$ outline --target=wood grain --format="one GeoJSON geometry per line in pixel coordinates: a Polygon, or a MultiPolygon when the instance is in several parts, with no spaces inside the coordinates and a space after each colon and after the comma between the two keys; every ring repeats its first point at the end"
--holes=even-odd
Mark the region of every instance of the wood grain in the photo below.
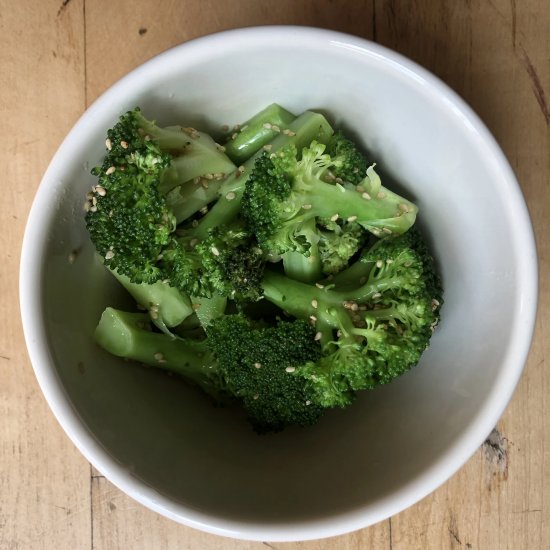
{"type": "Polygon", "coordinates": [[[478,549],[519,549],[542,550],[550,547],[550,431],[548,394],[549,376],[543,365],[550,348],[548,309],[550,305],[549,222],[545,214],[550,204],[550,14],[545,0],[332,0],[268,1],[168,0],[153,2],[133,0],[54,0],[9,2],[0,0],[0,32],[3,39],[0,51],[0,113],[8,143],[0,152],[5,182],[0,211],[0,247],[5,252],[0,270],[0,289],[4,306],[0,335],[0,550],[45,548],[105,550],[116,549],[256,550],[271,548],[290,550],[375,549],[405,550],[478,549]],[[525,373],[510,405],[489,440],[451,480],[421,502],[388,521],[347,536],[305,543],[254,543],[224,539],[175,524],[133,502],[88,465],[59,428],[42,397],[26,355],[19,318],[17,295],[19,252],[25,221],[39,178],[64,135],[89,103],[126,72],[163,50],[194,37],[233,27],[283,23],[327,27],[374,39],[414,59],[438,75],[467,100],[491,129],[516,171],[531,212],[538,241],[540,265],[540,306],[535,338],[525,373]]]}
{"type": "Polygon", "coordinates": [[[4,144],[0,151],[3,181],[1,215],[0,248],[3,253],[0,279],[3,313],[0,319],[0,515],[0,549],[44,548],[87,548],[91,537],[89,467],[61,430],[45,403],[27,359],[19,318],[17,277],[20,245],[27,214],[40,178],[56,148],[84,109],[84,51],[83,34],[84,22],[82,8],[58,15],[59,3],[50,0],[39,3],[26,0],[16,3],[0,2],[0,33],[2,40],[0,51],[0,73],[2,77],[0,96],[0,117],[2,121],[4,144]]]}

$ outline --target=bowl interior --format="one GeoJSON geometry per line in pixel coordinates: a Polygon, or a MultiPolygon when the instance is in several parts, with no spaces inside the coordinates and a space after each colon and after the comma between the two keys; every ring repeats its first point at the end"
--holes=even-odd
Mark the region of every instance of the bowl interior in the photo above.
{"type": "Polygon", "coordinates": [[[66,397],[85,428],[67,429],[82,450],[109,478],[117,463],[116,481],[143,502],[179,520],[221,533],[247,537],[260,527],[265,538],[306,538],[335,533],[374,522],[425,495],[465,460],[503,410],[521,370],[530,328],[533,292],[525,265],[532,241],[524,204],[509,168],[479,122],[445,88],[427,74],[378,47],[340,35],[310,31],[262,29],[206,38],[166,53],[125,78],[93,105],[64,143],[44,179],[29,223],[45,246],[33,250],[34,261],[21,269],[38,269],[40,280],[36,292],[39,315],[34,323],[46,326],[45,347],[29,346],[40,379],[52,367],[66,397]],[[120,113],[137,105],[162,124],[182,123],[217,133],[221,125],[238,123],[274,100],[295,113],[318,108],[365,147],[386,181],[420,205],[419,221],[430,239],[444,279],[445,299],[441,324],[419,366],[392,384],[361,395],[352,408],[330,412],[316,427],[263,437],[256,436],[238,414],[214,406],[194,389],[174,378],[112,358],[94,345],[91,334],[105,306],[131,307],[131,302],[95,259],[83,222],[82,203],[93,181],[88,170],[102,157],[104,134],[120,113]],[[102,449],[91,450],[83,433],[91,434],[102,449]],[[73,265],[67,259],[73,250],[79,251],[73,265]]]}

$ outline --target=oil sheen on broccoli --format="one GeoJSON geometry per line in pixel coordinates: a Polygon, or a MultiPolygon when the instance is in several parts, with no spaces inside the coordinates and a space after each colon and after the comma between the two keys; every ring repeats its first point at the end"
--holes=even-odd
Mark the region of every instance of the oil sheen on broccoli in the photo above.
{"type": "Polygon", "coordinates": [[[418,209],[413,201],[384,186],[376,170],[359,145],[332,127],[324,115],[310,110],[296,115],[275,103],[257,112],[249,112],[245,122],[217,135],[183,125],[162,125],[145,117],[138,107],[126,113],[106,132],[104,159],[92,172],[96,180],[85,201],[86,225],[99,260],[137,303],[134,312],[106,307],[94,333],[97,344],[113,355],[175,373],[218,402],[240,408],[257,433],[277,432],[287,427],[315,425],[330,408],[351,406],[358,393],[392,381],[418,364],[438,324],[443,300],[442,286],[430,250],[416,224],[418,209]]]}

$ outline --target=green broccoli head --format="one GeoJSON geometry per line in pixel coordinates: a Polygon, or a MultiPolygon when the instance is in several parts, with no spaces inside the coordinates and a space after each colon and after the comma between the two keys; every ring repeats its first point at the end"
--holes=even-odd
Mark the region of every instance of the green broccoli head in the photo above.
{"type": "Polygon", "coordinates": [[[365,241],[365,233],[361,226],[355,222],[343,222],[340,224],[329,221],[329,230],[320,230],[319,251],[323,272],[328,275],[338,273],[347,267],[351,259],[361,248],[365,241]]]}
{"type": "Polygon", "coordinates": [[[104,258],[105,264],[136,283],[157,281],[162,275],[156,264],[158,256],[170,240],[171,233],[175,230],[175,219],[165,200],[158,192],[159,173],[169,160],[147,142],[142,151],[134,150],[129,157],[107,156],[103,165],[93,170],[99,181],[88,195],[86,221],[87,229],[98,253],[104,258]]]}
{"type": "Polygon", "coordinates": [[[293,146],[287,146],[276,153],[266,154],[256,161],[246,183],[241,205],[243,215],[263,250],[272,255],[283,254],[290,251],[307,252],[309,244],[300,231],[304,224],[311,220],[324,220],[354,222],[377,236],[401,234],[408,230],[414,222],[417,209],[412,203],[381,186],[380,179],[372,166],[367,170],[361,184],[355,187],[351,184],[329,183],[325,180],[330,173],[344,165],[344,159],[337,157],[333,158],[325,152],[325,145],[314,141],[300,152],[293,146]]]}
{"type": "Polygon", "coordinates": [[[322,413],[322,408],[316,403],[303,378],[294,374],[301,365],[318,360],[321,354],[319,343],[315,339],[315,330],[306,321],[285,322],[281,321],[275,326],[254,326],[250,320],[241,315],[228,315],[214,321],[207,331],[208,342],[216,357],[219,370],[222,374],[226,391],[240,400],[255,430],[262,433],[280,430],[289,425],[307,426],[317,422],[322,413]]]}
{"type": "Polygon", "coordinates": [[[365,157],[357,148],[355,144],[344,136],[341,132],[336,132],[332,137],[327,146],[327,152],[331,157],[341,161],[331,169],[331,176],[335,179],[355,185],[360,184],[365,177],[368,166],[369,166],[365,157]]]}

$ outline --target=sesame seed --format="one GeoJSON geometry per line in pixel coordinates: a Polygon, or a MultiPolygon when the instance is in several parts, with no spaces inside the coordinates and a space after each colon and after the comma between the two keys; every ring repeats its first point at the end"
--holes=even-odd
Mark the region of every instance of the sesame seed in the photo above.
{"type": "Polygon", "coordinates": [[[272,125],[271,129],[276,132],[280,132],[281,131],[279,126],[275,125],[272,125]]]}
{"type": "Polygon", "coordinates": [[[93,205],[91,207],[90,205],[89,211],[92,212],[97,212],[97,206],[93,205]]]}
{"type": "Polygon", "coordinates": [[[385,193],[381,191],[381,192],[378,193],[377,196],[378,199],[383,199],[387,196],[386,195],[385,193]]]}
{"type": "Polygon", "coordinates": [[[306,406],[308,406],[312,403],[311,402],[310,400],[306,400],[305,403],[306,406]]]}
{"type": "Polygon", "coordinates": [[[235,132],[231,135],[231,139],[234,140],[235,140],[238,135],[238,134],[239,133],[235,132]]]}
{"type": "Polygon", "coordinates": [[[208,180],[204,179],[202,179],[201,182],[201,186],[206,189],[208,189],[209,185],[208,180]]]}
{"type": "Polygon", "coordinates": [[[112,144],[110,139],[108,137],[105,142],[105,144],[106,148],[110,151],[112,148],[112,144]]]}
{"type": "Polygon", "coordinates": [[[240,124],[235,124],[233,128],[234,131],[237,132],[240,130],[241,130],[241,128],[240,124]]]}
{"type": "Polygon", "coordinates": [[[272,147],[272,144],[267,144],[263,146],[263,149],[267,151],[271,151],[272,147]]]}
{"type": "Polygon", "coordinates": [[[129,145],[128,144],[127,142],[123,140],[123,141],[120,142],[120,144],[123,149],[127,149],[129,145]]]}
{"type": "Polygon", "coordinates": [[[312,207],[312,205],[310,204],[303,204],[302,207],[302,209],[306,210],[310,210],[312,207]]]}
{"type": "Polygon", "coordinates": [[[315,286],[320,289],[323,289],[324,287],[324,285],[320,283],[315,283],[315,286]]]}
{"type": "Polygon", "coordinates": [[[151,136],[147,135],[145,135],[144,138],[145,141],[149,141],[151,140],[151,136]]]}
{"type": "Polygon", "coordinates": [[[349,222],[353,222],[357,220],[357,216],[351,216],[347,218],[348,223],[349,222]]]}
{"type": "Polygon", "coordinates": [[[359,307],[357,303],[353,302],[351,305],[350,309],[353,311],[358,311],[359,309],[359,307]]]}
{"type": "Polygon", "coordinates": [[[156,261],[159,261],[163,259],[163,255],[161,252],[160,254],[158,254],[156,259],[158,260],[156,261]]]}
{"type": "Polygon", "coordinates": [[[198,244],[198,240],[197,238],[193,238],[190,242],[191,243],[189,243],[192,248],[193,248],[198,244]]]}
{"type": "Polygon", "coordinates": [[[295,367],[291,366],[287,367],[285,369],[286,372],[291,373],[295,371],[296,369],[295,367]]]}
{"type": "Polygon", "coordinates": [[[339,216],[338,214],[335,214],[329,219],[334,222],[338,220],[339,216]]]}
{"type": "Polygon", "coordinates": [[[236,194],[235,193],[231,191],[226,194],[225,197],[228,201],[234,200],[236,198],[236,194]]]}
{"type": "Polygon", "coordinates": [[[214,179],[219,180],[223,179],[224,178],[226,174],[221,172],[218,172],[213,174],[214,179]]]}
{"type": "Polygon", "coordinates": [[[69,264],[74,264],[74,263],[76,259],[76,255],[77,255],[75,251],[73,251],[69,254],[68,259],[69,264]]]}
{"type": "Polygon", "coordinates": [[[366,192],[363,192],[362,194],[362,198],[366,200],[371,200],[371,196],[366,192]]]}
{"type": "Polygon", "coordinates": [[[314,323],[317,321],[317,317],[314,315],[310,315],[309,319],[314,323]]]}
{"type": "Polygon", "coordinates": [[[216,144],[216,148],[221,152],[225,152],[226,150],[225,146],[221,145],[217,143],[216,144]]]}
{"type": "Polygon", "coordinates": [[[238,171],[242,173],[245,171],[245,167],[246,166],[242,165],[238,167],[238,171]]]}
{"type": "Polygon", "coordinates": [[[271,129],[272,127],[271,123],[267,122],[263,124],[263,128],[267,129],[271,129]]]}
{"type": "Polygon", "coordinates": [[[394,263],[394,260],[392,259],[387,259],[386,262],[386,264],[390,265],[390,264],[394,263]]]}
{"type": "Polygon", "coordinates": [[[108,214],[109,217],[112,217],[114,213],[113,210],[110,210],[108,214]]]}
{"type": "Polygon", "coordinates": [[[91,205],[87,200],[83,205],[83,208],[85,212],[89,212],[90,211],[91,205]]]}
{"type": "Polygon", "coordinates": [[[211,249],[212,253],[216,256],[219,256],[220,254],[219,250],[214,246],[211,249]]]}
{"type": "Polygon", "coordinates": [[[373,293],[372,299],[377,299],[381,298],[382,294],[378,292],[374,294],[373,293]]]}
{"type": "Polygon", "coordinates": [[[162,353],[158,352],[154,354],[154,359],[159,363],[166,363],[166,359],[164,357],[162,353]]]}
{"type": "Polygon", "coordinates": [[[375,265],[376,265],[377,268],[382,268],[384,266],[384,262],[381,260],[377,260],[375,265]]]}
{"type": "Polygon", "coordinates": [[[112,250],[108,250],[106,254],[105,255],[105,259],[108,260],[112,259],[115,255],[115,254],[112,250]]]}
{"type": "Polygon", "coordinates": [[[101,196],[104,197],[106,194],[107,193],[105,188],[101,186],[97,185],[99,186],[96,186],[96,193],[101,196]]]}
{"type": "Polygon", "coordinates": [[[357,192],[361,193],[365,191],[365,188],[360,184],[355,187],[355,188],[357,192]]]}
{"type": "Polygon", "coordinates": [[[311,302],[312,307],[315,309],[317,309],[318,305],[318,301],[314,299],[311,302]]]}
{"type": "Polygon", "coordinates": [[[322,333],[320,331],[316,333],[314,339],[315,341],[319,341],[322,337],[322,333]]]}
{"type": "Polygon", "coordinates": [[[260,369],[262,367],[261,363],[257,362],[255,364],[254,362],[254,366],[256,369],[260,369]]]}
{"type": "Polygon", "coordinates": [[[193,179],[193,183],[197,185],[201,183],[201,177],[196,177],[193,179]]]}
{"type": "Polygon", "coordinates": [[[94,195],[92,198],[92,202],[91,200],[93,206],[96,206],[97,204],[97,199],[94,195]]]}
{"type": "Polygon", "coordinates": [[[257,394],[253,396],[253,399],[256,400],[259,398],[259,395],[257,394]]]}
{"type": "Polygon", "coordinates": [[[116,168],[113,166],[112,166],[108,168],[105,173],[107,174],[105,175],[109,175],[115,172],[116,168]]]}
{"type": "Polygon", "coordinates": [[[214,179],[214,175],[211,173],[205,173],[203,176],[205,179],[210,180],[214,179]]]}
{"type": "Polygon", "coordinates": [[[393,234],[392,233],[391,229],[387,228],[388,227],[384,227],[383,226],[382,231],[385,233],[389,235],[393,234]]]}
{"type": "Polygon", "coordinates": [[[409,212],[409,208],[407,204],[402,203],[398,205],[399,210],[400,210],[405,213],[407,213],[409,212]]]}
{"type": "Polygon", "coordinates": [[[246,130],[248,127],[248,125],[243,125],[245,126],[240,127],[240,131],[242,132],[246,130]]]}
{"type": "Polygon", "coordinates": [[[203,206],[205,207],[203,207],[198,211],[202,214],[205,215],[208,211],[208,206],[203,206]]]}
{"type": "Polygon", "coordinates": [[[198,219],[197,221],[196,219],[192,221],[191,224],[193,228],[196,228],[199,224],[198,219]]]}

